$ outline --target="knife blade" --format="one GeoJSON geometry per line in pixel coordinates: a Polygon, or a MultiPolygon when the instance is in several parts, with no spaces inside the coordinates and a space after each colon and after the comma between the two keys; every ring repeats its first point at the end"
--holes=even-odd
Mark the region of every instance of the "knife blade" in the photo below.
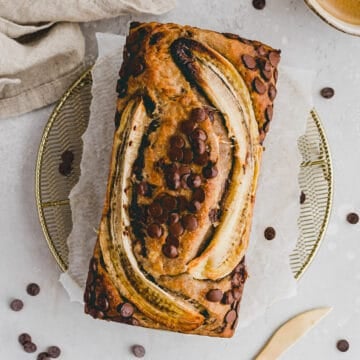
{"type": "Polygon", "coordinates": [[[272,336],[254,359],[255,360],[274,360],[279,359],[280,356],[293,345],[322,319],[331,312],[332,308],[330,307],[324,307],[322,308],[318,308],[298,314],[298,315],[292,318],[281,326],[272,336]]]}

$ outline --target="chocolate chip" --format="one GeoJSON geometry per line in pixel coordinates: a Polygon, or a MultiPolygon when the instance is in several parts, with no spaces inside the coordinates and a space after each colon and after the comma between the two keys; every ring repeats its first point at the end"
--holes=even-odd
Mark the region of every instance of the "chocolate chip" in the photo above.
{"type": "Polygon", "coordinates": [[[264,232],[264,237],[268,240],[273,240],[275,237],[276,236],[276,232],[274,228],[272,227],[267,227],[264,232]]]}
{"type": "Polygon", "coordinates": [[[193,153],[191,149],[187,148],[186,148],[184,149],[183,150],[183,157],[182,162],[186,164],[190,164],[192,162],[193,158],[193,153]]]}
{"type": "Polygon", "coordinates": [[[256,49],[256,50],[258,54],[258,55],[263,56],[265,56],[267,53],[267,51],[263,45],[259,45],[256,49]]]}
{"type": "Polygon", "coordinates": [[[219,289],[212,289],[208,291],[206,295],[206,299],[211,302],[220,302],[223,296],[223,292],[219,289]]]}
{"type": "Polygon", "coordinates": [[[193,130],[195,129],[196,125],[195,121],[191,120],[186,120],[188,121],[183,121],[181,124],[181,131],[187,135],[190,135],[193,130]]]}
{"type": "Polygon", "coordinates": [[[136,190],[137,188],[137,193],[140,195],[144,196],[148,195],[149,191],[149,188],[148,183],[143,181],[144,182],[142,182],[138,184],[137,185],[136,190]]]}
{"type": "Polygon", "coordinates": [[[254,57],[246,54],[245,54],[243,55],[242,56],[242,60],[244,64],[247,68],[252,70],[256,68],[256,64],[257,65],[254,57]]]}
{"type": "Polygon", "coordinates": [[[273,116],[273,107],[272,105],[268,105],[265,111],[265,116],[267,121],[271,121],[273,116]]]}
{"type": "Polygon", "coordinates": [[[336,345],[337,349],[341,352],[346,352],[348,351],[350,346],[348,341],[344,339],[340,340],[339,340],[336,345]]]}
{"type": "Polygon", "coordinates": [[[10,306],[10,307],[12,310],[17,312],[23,309],[24,304],[22,300],[18,299],[15,299],[11,301],[10,306]]]}
{"type": "Polygon", "coordinates": [[[254,8],[258,10],[260,10],[264,9],[265,5],[266,5],[266,1],[264,0],[253,0],[252,3],[254,8]]]}
{"type": "Polygon", "coordinates": [[[179,254],[176,246],[172,245],[174,244],[165,243],[162,247],[162,251],[165,256],[172,259],[178,257],[179,254]]]}
{"type": "Polygon", "coordinates": [[[273,77],[274,75],[275,84],[277,82],[278,78],[278,71],[276,67],[274,70],[273,77]]]}
{"type": "Polygon", "coordinates": [[[257,63],[260,69],[269,72],[267,71],[271,71],[271,65],[269,61],[267,59],[263,58],[258,58],[257,61],[257,63]]]}
{"type": "Polygon", "coordinates": [[[262,80],[260,78],[256,77],[253,81],[253,87],[255,91],[261,95],[265,93],[266,89],[266,87],[262,80]]]}
{"type": "Polygon", "coordinates": [[[278,51],[271,51],[268,56],[270,62],[272,66],[276,67],[278,64],[280,60],[280,52],[278,51]]]}
{"type": "Polygon", "coordinates": [[[209,212],[209,218],[212,224],[213,223],[214,223],[218,221],[219,217],[219,210],[217,209],[211,209],[209,212]]]}
{"type": "Polygon", "coordinates": [[[128,318],[132,316],[134,312],[134,308],[133,305],[127,302],[126,302],[122,304],[121,303],[120,309],[119,307],[118,311],[121,315],[124,318],[128,318]]]}
{"type": "Polygon", "coordinates": [[[352,224],[357,224],[359,221],[359,215],[356,213],[349,213],[346,218],[349,223],[352,224]]]}
{"type": "Polygon", "coordinates": [[[189,174],[191,173],[191,169],[190,166],[186,165],[181,165],[179,168],[179,172],[180,176],[184,175],[185,174],[189,174]]]}
{"type": "Polygon", "coordinates": [[[214,165],[210,164],[202,169],[204,170],[202,171],[205,178],[210,179],[216,177],[218,173],[217,167],[214,165]]]}
{"type": "Polygon", "coordinates": [[[273,101],[275,98],[277,94],[277,91],[274,85],[270,84],[269,87],[268,91],[268,95],[271,101],[273,101]]]}
{"type": "Polygon", "coordinates": [[[188,209],[193,213],[195,213],[199,211],[201,207],[201,203],[199,201],[193,200],[189,203],[188,209]]]}
{"type": "Polygon", "coordinates": [[[177,207],[177,201],[176,197],[174,197],[170,195],[166,195],[161,199],[161,203],[164,209],[168,211],[171,211],[176,209],[177,207]]]}
{"type": "Polygon", "coordinates": [[[225,322],[229,324],[234,322],[237,316],[237,314],[235,310],[231,310],[226,314],[225,318],[225,322]]]}
{"type": "Polygon", "coordinates": [[[162,32],[158,32],[154,34],[150,37],[149,44],[150,45],[155,45],[159,40],[165,36],[166,35],[162,32]]]}
{"type": "Polygon", "coordinates": [[[169,214],[164,208],[163,211],[162,215],[156,218],[156,221],[161,224],[165,224],[168,220],[169,214]]]}
{"type": "Polygon", "coordinates": [[[176,237],[170,234],[169,234],[166,239],[166,244],[175,246],[176,248],[179,247],[179,239],[176,237]]]}
{"type": "Polygon", "coordinates": [[[243,281],[242,276],[240,273],[234,273],[231,280],[231,286],[234,287],[240,287],[243,281]]]}
{"type": "Polygon", "coordinates": [[[205,120],[207,115],[205,110],[202,108],[194,108],[191,112],[190,116],[190,120],[194,121],[199,123],[205,120]]]}
{"type": "Polygon", "coordinates": [[[335,93],[334,89],[330,87],[326,87],[322,89],[321,89],[320,93],[322,97],[327,98],[325,99],[329,99],[333,97],[335,93]]]}
{"type": "Polygon", "coordinates": [[[196,174],[191,174],[189,178],[188,179],[188,186],[191,188],[197,188],[201,186],[201,179],[200,175],[196,174]]]}
{"type": "Polygon", "coordinates": [[[39,294],[40,290],[40,288],[38,284],[34,283],[30,283],[27,287],[26,289],[27,293],[31,296],[35,296],[39,294]]]}
{"type": "Polygon", "coordinates": [[[169,221],[169,225],[176,223],[180,220],[180,218],[179,214],[175,213],[171,213],[169,216],[168,221],[169,221]]]}
{"type": "Polygon", "coordinates": [[[171,224],[168,229],[170,234],[176,237],[178,237],[182,235],[184,231],[184,229],[181,223],[180,222],[176,222],[178,223],[171,224]]]}
{"type": "Polygon", "coordinates": [[[95,304],[97,308],[101,311],[108,311],[110,306],[109,303],[107,296],[105,293],[103,293],[98,296],[96,300],[96,304],[95,304]]]}
{"type": "Polygon", "coordinates": [[[178,135],[175,135],[170,138],[170,143],[172,147],[179,148],[181,149],[182,148],[185,146],[185,142],[183,138],[182,137],[178,135]]]}
{"type": "Polygon", "coordinates": [[[169,149],[168,154],[169,157],[171,161],[181,161],[183,158],[183,151],[181,149],[174,147],[173,147],[169,149]]]}
{"type": "Polygon", "coordinates": [[[61,352],[60,348],[57,346],[50,346],[47,350],[47,352],[51,358],[58,358],[60,356],[61,352]]]}
{"type": "Polygon", "coordinates": [[[206,132],[200,128],[196,128],[189,136],[192,141],[195,141],[200,140],[205,141],[207,138],[206,132]]]}
{"type": "Polygon", "coordinates": [[[163,211],[162,207],[159,203],[155,202],[151,203],[148,208],[149,215],[150,215],[155,218],[156,218],[162,215],[163,211]]]}
{"type": "Polygon", "coordinates": [[[42,352],[37,355],[37,360],[46,360],[50,359],[50,357],[48,353],[46,352],[42,352]]]}
{"type": "Polygon", "coordinates": [[[304,192],[302,191],[301,190],[300,199],[300,204],[303,204],[305,202],[306,198],[306,196],[304,192]]]}
{"type": "Polygon", "coordinates": [[[192,145],[194,153],[200,155],[206,152],[206,146],[205,141],[198,139],[196,140],[194,140],[192,145]]]}
{"type": "Polygon", "coordinates": [[[97,260],[94,258],[92,258],[90,262],[89,268],[94,272],[97,272],[97,260]]]}
{"type": "Polygon", "coordinates": [[[131,349],[132,349],[132,353],[133,353],[135,357],[140,358],[144,357],[145,355],[145,348],[143,346],[139,345],[133,345],[131,349]]]}
{"type": "Polygon", "coordinates": [[[198,188],[194,190],[192,195],[192,199],[197,201],[201,203],[204,202],[205,198],[205,193],[203,189],[204,188],[198,188]]]}
{"type": "Polygon", "coordinates": [[[223,33],[221,34],[230,39],[236,40],[239,40],[239,36],[235,34],[231,33],[223,33]]]}
{"type": "Polygon", "coordinates": [[[137,59],[139,60],[134,60],[136,61],[132,63],[131,67],[131,71],[134,77],[135,77],[141,74],[145,69],[145,67],[142,61],[143,60],[137,59]]]}
{"type": "Polygon", "coordinates": [[[195,216],[190,214],[189,214],[182,216],[182,223],[185,229],[189,231],[193,231],[197,229],[198,225],[198,222],[195,216]]]}
{"type": "Polygon", "coordinates": [[[233,288],[232,291],[233,296],[236,301],[240,300],[242,295],[242,288],[233,288]]]}
{"type": "Polygon", "coordinates": [[[229,290],[225,292],[223,297],[222,299],[222,303],[225,304],[230,305],[234,302],[234,298],[231,290],[229,290]]]}
{"type": "Polygon", "coordinates": [[[203,166],[207,164],[209,160],[209,154],[206,152],[202,153],[204,154],[200,154],[196,155],[195,160],[194,158],[194,163],[198,165],[203,166]]]}
{"type": "Polygon", "coordinates": [[[188,189],[189,188],[188,184],[188,180],[190,176],[190,174],[186,174],[182,176],[180,181],[181,183],[181,187],[185,189],[188,189]]]}
{"type": "Polygon", "coordinates": [[[147,228],[147,232],[150,237],[155,238],[159,238],[161,237],[163,232],[162,228],[159,224],[155,223],[151,223],[147,228]]]}
{"type": "Polygon", "coordinates": [[[177,198],[178,202],[178,208],[180,212],[181,212],[187,209],[188,205],[188,201],[185,196],[180,196],[177,198]]]}
{"type": "Polygon", "coordinates": [[[25,352],[29,353],[33,353],[37,351],[37,347],[36,344],[35,344],[31,342],[26,342],[25,344],[24,342],[23,348],[25,352]]]}
{"type": "Polygon", "coordinates": [[[261,70],[261,75],[264,80],[268,81],[270,80],[272,76],[272,72],[271,71],[261,70]]]}
{"type": "Polygon", "coordinates": [[[19,335],[18,340],[21,345],[24,345],[25,343],[29,343],[33,340],[32,339],[30,335],[26,333],[21,333],[23,334],[19,335]]]}

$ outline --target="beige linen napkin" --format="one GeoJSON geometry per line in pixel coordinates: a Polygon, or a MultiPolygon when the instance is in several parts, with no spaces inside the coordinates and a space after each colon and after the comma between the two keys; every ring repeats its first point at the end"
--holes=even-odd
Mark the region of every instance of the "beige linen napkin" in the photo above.
{"type": "Polygon", "coordinates": [[[77,77],[84,67],[85,41],[79,26],[76,22],[84,22],[108,18],[130,13],[143,13],[160,14],[170,10],[175,6],[175,0],[37,0],[33,1],[25,0],[0,0],[0,118],[24,113],[55,102],[77,77]]]}

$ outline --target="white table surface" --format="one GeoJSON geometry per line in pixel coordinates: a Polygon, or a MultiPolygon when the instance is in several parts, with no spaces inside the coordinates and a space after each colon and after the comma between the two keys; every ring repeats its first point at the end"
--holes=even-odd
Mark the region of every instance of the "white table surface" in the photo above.
{"type": "MultiPolygon", "coordinates": [[[[322,246],[315,260],[300,282],[297,297],[273,305],[266,314],[228,340],[175,334],[104,322],[97,322],[84,315],[81,306],[70,302],[66,293],[58,281],[59,271],[46,245],[37,216],[34,189],[34,173],[36,156],[42,132],[53,106],[19,117],[0,121],[0,155],[2,167],[0,181],[0,223],[1,235],[0,270],[0,359],[8,360],[35,359],[36,355],[25,354],[17,342],[17,335],[25,331],[30,333],[41,351],[51,344],[58,344],[63,350],[62,359],[100,359],[104,360],[133,359],[128,347],[135,343],[143,344],[147,350],[146,359],[157,360],[186,360],[251,359],[278,325],[299,312],[318,306],[330,305],[334,307],[333,312],[295,346],[284,355],[283,359],[304,360],[360,359],[360,239],[360,225],[348,225],[344,219],[349,211],[360,211],[360,173],[359,162],[360,112],[360,39],[339,32],[329,27],[310,12],[301,0],[271,0],[263,11],[253,10],[250,0],[197,1],[191,0],[178,0],[179,5],[173,12],[161,17],[133,17],[133,19],[171,21],[205,27],[221,31],[238,33],[242,36],[261,40],[283,50],[282,63],[313,70],[317,73],[313,89],[314,102],[324,124],[332,151],[335,181],[333,208],[330,223],[322,246]],[[15,296],[25,301],[24,311],[17,313],[9,310],[8,303],[15,296]],[[41,284],[41,294],[33,298],[26,294],[25,287],[31,281],[41,284]],[[328,85],[334,87],[336,96],[327,101],[319,96],[319,89],[328,85]],[[335,344],[341,337],[350,341],[350,350],[346,353],[337,352],[335,344]]],[[[93,31],[124,32],[130,16],[83,26],[88,37],[87,44],[90,52],[94,52],[93,31]]]]}

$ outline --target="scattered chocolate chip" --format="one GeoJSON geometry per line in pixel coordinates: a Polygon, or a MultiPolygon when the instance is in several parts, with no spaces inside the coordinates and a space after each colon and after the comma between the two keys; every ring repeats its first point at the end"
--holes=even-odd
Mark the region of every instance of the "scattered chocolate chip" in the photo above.
{"type": "Polygon", "coordinates": [[[301,190],[300,199],[300,204],[303,204],[305,202],[306,198],[306,196],[304,192],[302,191],[301,190]]]}
{"type": "Polygon", "coordinates": [[[156,218],[156,221],[161,224],[163,224],[167,223],[169,216],[169,214],[164,208],[163,211],[162,215],[156,218]]]}
{"type": "Polygon", "coordinates": [[[145,355],[145,348],[143,346],[139,345],[133,345],[131,349],[132,349],[132,353],[133,353],[135,357],[140,358],[144,357],[145,355]]]}
{"type": "Polygon", "coordinates": [[[51,358],[58,358],[60,356],[61,352],[60,348],[57,346],[50,346],[47,350],[47,352],[51,358]]]}
{"type": "Polygon", "coordinates": [[[183,138],[182,137],[178,135],[175,135],[170,138],[170,143],[172,147],[179,148],[181,149],[182,148],[185,146],[185,142],[183,138]]]}
{"type": "Polygon", "coordinates": [[[180,176],[184,175],[185,174],[189,174],[191,173],[191,169],[190,166],[186,165],[181,165],[179,168],[179,172],[180,176]]]}
{"type": "Polygon", "coordinates": [[[163,232],[162,228],[159,224],[155,223],[151,223],[147,228],[147,232],[150,237],[155,238],[159,238],[161,237],[163,232]]]}
{"type": "Polygon", "coordinates": [[[195,213],[199,211],[201,207],[201,203],[199,201],[193,200],[189,203],[188,209],[193,213],[195,213]]]}
{"type": "Polygon", "coordinates": [[[260,69],[269,72],[267,71],[271,71],[271,65],[269,61],[267,59],[263,58],[258,58],[257,61],[257,63],[260,69]]]}
{"type": "Polygon", "coordinates": [[[206,146],[205,141],[198,139],[196,140],[194,140],[192,146],[195,154],[199,155],[204,154],[206,150],[206,146]]]}
{"type": "Polygon", "coordinates": [[[209,154],[206,152],[202,153],[204,154],[200,154],[196,155],[195,160],[194,158],[194,163],[198,165],[203,166],[207,164],[209,160],[209,154]]]}
{"type": "Polygon", "coordinates": [[[110,306],[109,303],[107,296],[104,292],[97,297],[95,305],[100,311],[108,311],[110,306]]]}
{"type": "Polygon", "coordinates": [[[202,171],[205,178],[210,179],[216,177],[218,173],[217,167],[214,165],[210,164],[202,169],[204,170],[202,171]]]}
{"type": "Polygon", "coordinates": [[[182,223],[185,229],[189,231],[193,231],[197,229],[198,225],[198,223],[197,218],[193,215],[189,214],[182,216],[182,223]]]}
{"type": "Polygon", "coordinates": [[[172,259],[178,257],[179,254],[178,251],[177,247],[175,245],[167,243],[165,243],[162,247],[162,251],[165,256],[172,259]]]}
{"type": "Polygon", "coordinates": [[[18,340],[21,345],[24,345],[25,343],[29,343],[33,340],[32,339],[30,335],[26,333],[21,333],[23,334],[19,335],[18,340]]]}
{"type": "Polygon", "coordinates": [[[149,44],[151,45],[155,45],[159,40],[165,36],[166,35],[162,32],[158,32],[154,34],[150,37],[149,44]]]}
{"type": "Polygon", "coordinates": [[[271,71],[261,70],[261,74],[262,78],[266,81],[269,81],[270,80],[272,76],[272,72],[271,71]]]}
{"type": "Polygon", "coordinates": [[[275,84],[277,82],[278,78],[278,71],[276,67],[274,70],[273,77],[274,75],[275,84]]]}
{"type": "Polygon", "coordinates": [[[50,355],[46,352],[42,352],[37,355],[37,360],[48,360],[50,359],[50,355]]]}
{"type": "Polygon", "coordinates": [[[222,299],[222,303],[225,304],[230,305],[234,302],[234,298],[231,290],[229,290],[225,292],[223,297],[222,299]]]}
{"type": "Polygon", "coordinates": [[[201,179],[200,175],[196,174],[191,174],[189,178],[188,179],[188,186],[191,188],[197,188],[201,186],[201,179]]]}
{"type": "Polygon", "coordinates": [[[132,316],[134,312],[134,308],[133,305],[127,302],[126,302],[122,304],[118,307],[118,312],[120,313],[123,318],[128,318],[132,316]]]}
{"type": "Polygon", "coordinates": [[[326,87],[322,89],[321,89],[320,93],[322,97],[327,98],[325,99],[329,99],[333,97],[335,93],[334,89],[330,87],[326,87]]]}
{"type": "Polygon", "coordinates": [[[258,77],[256,77],[253,81],[253,87],[255,91],[261,95],[265,93],[266,89],[266,87],[263,81],[258,77]]]}
{"type": "Polygon", "coordinates": [[[252,3],[254,8],[258,10],[260,10],[264,9],[265,5],[266,5],[266,1],[264,0],[253,0],[252,3]]]}
{"type": "Polygon", "coordinates": [[[271,101],[273,101],[275,98],[277,94],[277,91],[274,85],[270,84],[269,87],[268,91],[268,95],[271,101]]]}
{"type": "Polygon", "coordinates": [[[216,108],[215,108],[208,106],[205,109],[205,111],[209,118],[212,123],[214,120],[214,115],[216,111],[216,108]]]}
{"type": "Polygon", "coordinates": [[[166,239],[166,244],[172,245],[176,247],[176,248],[179,247],[179,239],[176,237],[170,234],[169,234],[166,239]]]}
{"type": "Polygon", "coordinates": [[[31,342],[27,342],[25,343],[24,343],[23,347],[25,352],[29,353],[33,353],[37,351],[37,347],[36,344],[35,344],[31,342]]]}
{"type": "Polygon", "coordinates": [[[352,224],[357,224],[359,221],[359,215],[356,213],[349,213],[346,218],[349,223],[352,224]]]}
{"type": "Polygon", "coordinates": [[[190,120],[194,122],[198,122],[198,123],[203,121],[206,120],[206,111],[202,108],[194,108],[191,112],[190,116],[190,120]]]}
{"type": "Polygon", "coordinates": [[[22,300],[18,299],[15,299],[10,302],[10,307],[12,310],[17,312],[23,309],[24,304],[22,300]]]}
{"type": "Polygon", "coordinates": [[[264,237],[268,240],[273,240],[275,237],[276,233],[274,228],[272,227],[267,227],[264,232],[264,237]]]}
{"type": "Polygon", "coordinates": [[[176,209],[177,207],[177,201],[176,197],[174,197],[170,195],[166,195],[161,199],[161,203],[164,209],[168,211],[171,211],[176,209]]]}
{"type": "Polygon", "coordinates": [[[163,211],[162,207],[159,203],[155,202],[151,203],[148,208],[149,215],[150,215],[155,218],[156,218],[162,215],[163,211]]]}
{"type": "Polygon", "coordinates": [[[207,135],[205,131],[200,128],[196,128],[189,136],[192,141],[195,141],[200,140],[205,141],[207,139],[207,135]]]}
{"type": "Polygon", "coordinates": [[[188,180],[190,176],[190,174],[186,174],[182,176],[180,181],[181,183],[181,187],[185,189],[188,189],[189,188],[188,184],[188,180]]]}
{"type": "Polygon", "coordinates": [[[30,283],[27,287],[26,289],[27,293],[31,296],[35,296],[39,294],[40,290],[40,288],[38,284],[34,283],[30,283]]]}
{"type": "Polygon", "coordinates": [[[280,52],[278,51],[271,51],[268,56],[270,62],[272,66],[276,67],[278,64],[280,60],[280,52]]]}
{"type": "Polygon", "coordinates": [[[137,193],[140,195],[145,196],[149,194],[149,188],[148,183],[143,181],[144,182],[142,182],[138,184],[137,185],[136,190],[137,188],[137,193]]]}
{"type": "Polygon", "coordinates": [[[242,295],[242,289],[240,288],[233,288],[232,291],[233,296],[234,300],[238,301],[238,299],[239,301],[242,295]]]}
{"type": "Polygon", "coordinates": [[[236,40],[239,40],[239,36],[235,34],[231,33],[223,33],[221,34],[230,39],[236,40]]]}
{"type": "Polygon", "coordinates": [[[205,193],[203,189],[204,188],[195,188],[192,195],[192,199],[197,201],[201,203],[204,202],[205,198],[205,193]]]}
{"type": "Polygon", "coordinates": [[[176,222],[178,223],[171,224],[168,229],[170,234],[176,237],[178,237],[182,235],[184,231],[184,229],[181,223],[180,222],[176,222]]]}
{"type": "Polygon", "coordinates": [[[171,161],[181,161],[183,158],[183,151],[181,149],[174,147],[173,147],[169,149],[168,154],[169,157],[171,161]]]}
{"type": "Polygon", "coordinates": [[[231,310],[226,314],[225,318],[225,322],[229,324],[229,323],[233,323],[235,320],[237,316],[237,314],[235,310],[231,310]]]}
{"type": "Polygon", "coordinates": [[[234,287],[240,287],[242,283],[243,280],[241,274],[239,273],[234,273],[231,280],[231,286],[234,287]]]}
{"type": "Polygon", "coordinates": [[[256,65],[256,61],[254,57],[246,54],[245,53],[242,57],[242,60],[244,64],[247,68],[252,70],[256,68],[257,64],[256,65]]]}
{"type": "Polygon", "coordinates": [[[336,345],[337,349],[341,352],[346,352],[348,351],[350,346],[348,341],[344,339],[340,340],[339,340],[336,345]]]}
{"type": "Polygon", "coordinates": [[[218,221],[219,217],[219,211],[216,209],[211,209],[209,212],[209,218],[212,224],[213,223],[214,223],[218,221]]]}
{"type": "Polygon", "coordinates": [[[187,148],[186,148],[184,149],[183,150],[183,157],[182,162],[186,164],[190,164],[192,162],[193,158],[193,153],[191,149],[187,148]]]}
{"type": "Polygon", "coordinates": [[[176,223],[180,220],[180,218],[179,214],[175,213],[171,213],[169,216],[168,221],[169,221],[169,225],[176,223]]]}
{"type": "Polygon", "coordinates": [[[188,201],[185,196],[180,196],[177,198],[178,202],[178,208],[180,212],[181,212],[187,209],[188,205],[188,201]]]}
{"type": "Polygon", "coordinates": [[[195,121],[191,120],[186,120],[188,121],[183,121],[181,124],[181,131],[187,135],[190,135],[193,130],[195,129],[196,125],[195,121]]]}
{"type": "Polygon", "coordinates": [[[131,65],[131,71],[134,77],[135,77],[141,74],[145,69],[145,67],[142,61],[143,60],[137,59],[139,60],[135,60],[131,65]]]}
{"type": "Polygon", "coordinates": [[[273,107],[272,105],[268,105],[265,111],[265,116],[267,121],[271,121],[273,116],[273,107]]]}
{"type": "Polygon", "coordinates": [[[219,289],[212,289],[208,291],[206,295],[206,299],[211,302],[220,302],[223,296],[223,292],[219,289]]]}

